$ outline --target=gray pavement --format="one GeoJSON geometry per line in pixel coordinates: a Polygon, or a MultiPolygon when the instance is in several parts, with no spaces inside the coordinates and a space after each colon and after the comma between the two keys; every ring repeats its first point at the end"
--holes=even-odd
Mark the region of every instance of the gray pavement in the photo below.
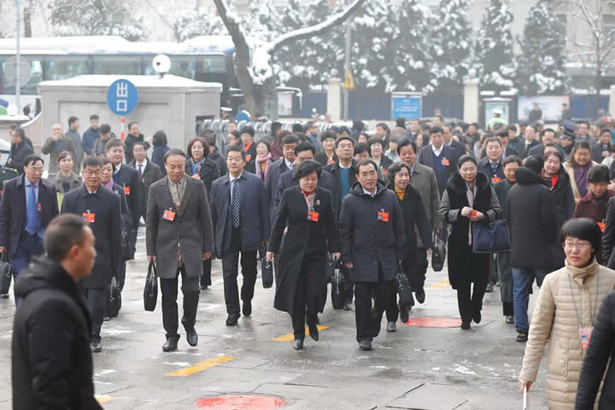
{"type": "MultiPolygon", "coordinates": [[[[225,311],[220,260],[213,261],[212,288],[201,292],[197,322],[199,345],[192,349],[181,335],[178,352],[163,353],[164,332],[161,323],[160,294],[156,312],[144,312],[142,296],[146,267],[142,229],[137,249],[137,259],[128,263],[127,281],[123,296],[123,306],[118,318],[104,323],[102,333],[103,351],[94,356],[96,393],[106,409],[193,409],[200,398],[231,394],[250,394],[274,396],[286,402],[289,409],[522,409],[522,396],[516,391],[524,345],[515,342],[514,326],[504,324],[498,290],[486,295],[482,323],[467,331],[456,328],[417,328],[398,323],[397,333],[389,333],[383,331],[374,342],[374,351],[361,352],[355,340],[354,312],[333,311],[329,303],[320,317],[321,325],[329,327],[321,330],[319,343],[306,336],[305,351],[292,350],[292,327],[288,315],[272,308],[274,288],[264,290],[258,278],[251,318],[241,318],[237,327],[225,327],[225,311]]],[[[456,295],[447,283],[447,271],[434,273],[431,269],[428,273],[426,303],[413,307],[411,317],[458,317],[456,295]]],[[[10,347],[14,305],[11,298],[0,302],[0,409],[11,408],[10,347]]],[[[544,365],[530,397],[532,408],[546,408],[544,365]]]]}

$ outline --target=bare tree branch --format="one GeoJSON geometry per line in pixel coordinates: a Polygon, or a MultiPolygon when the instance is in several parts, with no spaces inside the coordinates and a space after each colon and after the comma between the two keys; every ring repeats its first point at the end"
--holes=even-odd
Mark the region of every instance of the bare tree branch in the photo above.
{"type": "Polygon", "coordinates": [[[268,52],[273,53],[285,44],[306,38],[316,36],[328,30],[332,27],[343,22],[363,4],[365,0],[355,0],[354,3],[345,10],[337,13],[328,19],[314,26],[298,29],[283,35],[275,41],[268,44],[266,46],[268,52]]]}

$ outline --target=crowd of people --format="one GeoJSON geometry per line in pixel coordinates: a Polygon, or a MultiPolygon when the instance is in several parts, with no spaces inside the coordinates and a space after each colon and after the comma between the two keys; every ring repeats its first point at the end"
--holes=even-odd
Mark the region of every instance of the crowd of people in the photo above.
{"type": "MultiPolygon", "coordinates": [[[[147,257],[160,281],[165,352],[177,350],[180,337],[177,298],[180,278],[183,297],[182,323],[189,346],[198,345],[197,312],[200,291],[211,286],[211,258],[221,259],[228,326],[236,326],[241,316],[251,317],[259,257],[275,266],[275,308],[290,314],[294,336],[293,349],[303,350],[306,322],[311,339],[319,341],[318,314],[324,310],[332,270],[340,269],[342,302],[338,309],[355,311],[356,337],[360,350],[370,350],[381,329],[382,314],[386,314],[386,332],[396,332],[396,320],[407,321],[414,303],[426,302],[424,286],[430,252],[437,242],[447,243],[448,279],[457,296],[461,330],[482,322],[483,295],[499,287],[504,321],[515,326],[517,342],[527,342],[520,383],[527,390],[535,380],[546,343],[549,339],[548,389],[551,406],[594,402],[614,342],[613,295],[602,301],[615,287],[615,209],[615,144],[611,144],[613,123],[594,124],[567,121],[553,129],[539,122],[515,126],[497,120],[481,133],[478,124],[446,123],[440,116],[426,121],[397,119],[395,128],[379,122],[371,133],[361,121],[319,133],[315,123],[294,124],[291,132],[275,121],[267,138],[257,138],[254,128],[230,122],[224,138],[208,129],[189,141],[185,152],[179,147],[168,147],[166,133],[162,129],[146,140],[136,122],[128,124],[128,135],[122,141],[93,114],[88,129],[81,137],[78,117],[69,117],[67,132],[57,123],[40,151],[49,155],[48,178],[42,178],[46,161],[34,151],[22,128],[11,128],[12,149],[7,164],[20,175],[5,182],[0,205],[0,251],[8,257],[16,280],[14,291],[17,309],[13,347],[23,349],[31,331],[59,332],[43,326],[41,330],[24,327],[23,321],[43,321],[51,313],[41,311],[45,298],[62,303],[57,292],[68,292],[72,305],[71,334],[83,345],[85,331],[92,352],[102,351],[101,326],[114,315],[106,309],[112,286],[124,288],[127,261],[134,259],[138,228],[145,224],[147,257]],[[503,219],[511,241],[509,249],[493,252],[477,251],[476,226],[492,226],[503,219]],[[535,280],[540,290],[531,322],[528,317],[529,298],[535,280]],[[411,291],[409,299],[398,297],[399,273],[411,291]],[[78,286],[67,284],[63,275],[80,281],[78,286]],[[237,281],[240,265],[243,279],[240,290],[237,281]],[[87,308],[87,316],[80,315],[79,307],[87,308]]],[[[43,359],[48,350],[31,355],[21,350],[14,360],[43,359]]],[[[615,400],[605,384],[601,403],[615,400]]],[[[614,392],[611,370],[606,381],[614,392]]],[[[73,380],[76,389],[91,389],[73,380]]]]}

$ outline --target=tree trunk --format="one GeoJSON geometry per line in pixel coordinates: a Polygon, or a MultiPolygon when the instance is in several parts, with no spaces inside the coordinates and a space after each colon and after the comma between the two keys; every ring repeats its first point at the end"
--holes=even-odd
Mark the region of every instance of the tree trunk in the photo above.
{"type": "Polygon", "coordinates": [[[31,2],[28,1],[27,0],[23,10],[24,37],[32,37],[31,12],[31,8],[32,6],[31,2]]]}
{"type": "Polygon", "coordinates": [[[592,120],[598,117],[598,113],[600,109],[600,95],[602,79],[602,61],[598,58],[596,65],[596,71],[594,79],[594,86],[595,90],[594,99],[594,108],[592,113],[593,117],[592,120]]]}

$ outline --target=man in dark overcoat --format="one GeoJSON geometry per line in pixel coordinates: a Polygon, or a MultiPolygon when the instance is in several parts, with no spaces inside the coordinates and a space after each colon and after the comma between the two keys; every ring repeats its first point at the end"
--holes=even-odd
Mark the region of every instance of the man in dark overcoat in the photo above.
{"type": "Polygon", "coordinates": [[[91,275],[84,279],[80,283],[92,320],[91,338],[92,350],[96,353],[101,351],[101,341],[100,332],[103,321],[105,302],[105,290],[109,285],[112,275],[117,274],[122,258],[122,237],[121,200],[119,196],[101,185],[102,177],[102,164],[100,159],[91,156],[85,158],[82,165],[82,176],[84,183],[81,187],[72,190],[65,194],[62,204],[61,213],[74,213],[84,218],[94,233],[96,240],[96,261],[91,275]]]}

